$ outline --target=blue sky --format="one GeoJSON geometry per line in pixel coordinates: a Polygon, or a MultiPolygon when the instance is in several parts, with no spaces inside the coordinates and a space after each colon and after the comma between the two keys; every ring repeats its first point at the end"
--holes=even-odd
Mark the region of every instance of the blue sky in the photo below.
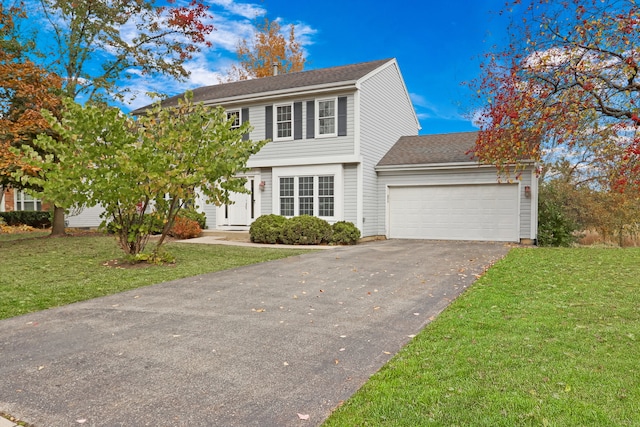
{"type": "Polygon", "coordinates": [[[156,91],[171,95],[196,87],[217,83],[235,58],[234,49],[240,39],[250,38],[255,16],[267,16],[271,19],[278,19],[283,27],[294,24],[298,38],[302,43],[308,60],[307,69],[321,68],[393,57],[397,59],[422,127],[421,134],[443,133],[476,130],[465,114],[470,111],[472,92],[460,83],[474,79],[479,74],[479,56],[493,46],[504,42],[506,19],[497,13],[504,5],[504,0],[470,0],[456,1],[412,0],[401,2],[382,0],[325,0],[320,2],[299,0],[204,0],[213,15],[213,23],[217,30],[209,37],[214,46],[195,58],[186,66],[192,73],[188,82],[179,83],[164,79],[132,79],[130,88],[141,95],[125,109],[133,109],[147,104],[150,99],[143,94],[148,91],[156,91]]]}

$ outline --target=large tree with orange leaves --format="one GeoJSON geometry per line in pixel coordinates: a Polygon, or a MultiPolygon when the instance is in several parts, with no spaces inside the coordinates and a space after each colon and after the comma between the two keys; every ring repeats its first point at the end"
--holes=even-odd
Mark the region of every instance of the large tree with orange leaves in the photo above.
{"type": "Polygon", "coordinates": [[[575,152],[583,159],[586,153],[590,159],[589,171],[599,176],[601,188],[624,190],[637,194],[640,184],[640,46],[640,7],[634,0],[570,0],[559,2],[548,0],[511,0],[503,13],[512,15],[509,33],[511,42],[504,50],[487,53],[481,77],[475,84],[481,107],[478,118],[481,128],[474,152],[480,159],[503,168],[523,158],[539,160],[546,154],[568,158],[575,152]]]}
{"type": "Polygon", "coordinates": [[[34,176],[39,170],[22,159],[15,149],[25,144],[29,146],[39,133],[51,133],[50,127],[41,114],[41,109],[47,109],[55,114],[59,113],[61,80],[57,75],[48,72],[25,58],[25,51],[30,49],[16,38],[14,18],[24,14],[19,8],[11,7],[6,9],[0,4],[0,169],[0,187],[30,188],[28,182],[16,180],[15,173],[20,170],[27,175],[34,176]]]}
{"type": "Polygon", "coordinates": [[[272,76],[274,72],[274,65],[277,65],[278,73],[288,73],[302,71],[306,61],[303,50],[295,35],[295,26],[291,24],[287,33],[283,33],[281,26],[277,21],[271,21],[266,17],[261,21],[256,21],[254,36],[252,43],[244,39],[237,46],[236,52],[240,65],[233,65],[228,75],[228,81],[243,80],[250,78],[258,78],[272,76]]]}

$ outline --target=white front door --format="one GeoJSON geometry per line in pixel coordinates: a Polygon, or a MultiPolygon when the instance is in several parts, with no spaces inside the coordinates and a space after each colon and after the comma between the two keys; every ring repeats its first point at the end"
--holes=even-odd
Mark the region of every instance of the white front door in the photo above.
{"type": "Polygon", "coordinates": [[[258,191],[259,181],[257,176],[246,176],[247,181],[245,187],[249,193],[230,193],[230,199],[233,203],[227,205],[223,205],[218,208],[216,214],[217,220],[216,222],[218,226],[231,227],[248,227],[259,214],[259,195],[258,191]]]}
{"type": "Polygon", "coordinates": [[[227,225],[234,226],[244,226],[248,225],[247,220],[249,216],[249,210],[251,202],[251,195],[244,193],[232,193],[230,198],[233,203],[227,205],[227,225]]]}

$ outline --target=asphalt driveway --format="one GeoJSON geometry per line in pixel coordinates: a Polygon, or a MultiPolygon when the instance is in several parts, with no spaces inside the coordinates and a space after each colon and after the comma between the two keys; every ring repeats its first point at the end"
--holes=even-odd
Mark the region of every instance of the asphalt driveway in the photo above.
{"type": "Polygon", "coordinates": [[[356,391],[364,382],[480,275],[491,264],[508,253],[509,246],[499,243],[388,240],[318,252],[242,268],[177,280],[24,316],[0,321],[0,410],[39,427],[66,426],[319,426],[336,406],[356,391]]]}

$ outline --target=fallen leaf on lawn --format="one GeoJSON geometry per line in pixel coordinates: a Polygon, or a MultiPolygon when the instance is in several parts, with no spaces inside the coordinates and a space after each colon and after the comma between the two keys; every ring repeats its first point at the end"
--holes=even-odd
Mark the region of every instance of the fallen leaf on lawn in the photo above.
{"type": "Polygon", "coordinates": [[[300,420],[309,420],[310,416],[309,414],[301,414],[299,413],[297,414],[300,420]]]}

